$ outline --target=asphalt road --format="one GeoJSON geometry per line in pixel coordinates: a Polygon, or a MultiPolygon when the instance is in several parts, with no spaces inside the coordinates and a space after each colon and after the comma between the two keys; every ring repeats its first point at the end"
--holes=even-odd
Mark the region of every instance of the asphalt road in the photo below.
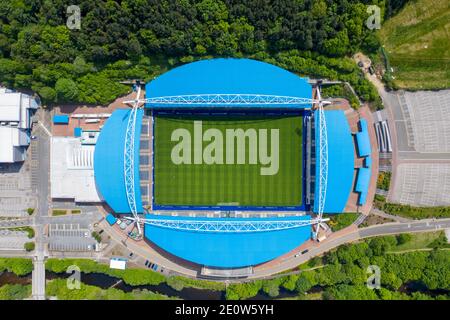
{"type": "MultiPolygon", "coordinates": [[[[45,299],[45,266],[44,261],[45,257],[44,228],[45,223],[42,221],[42,217],[47,217],[49,208],[49,186],[50,164],[50,136],[48,130],[43,129],[42,124],[40,124],[35,127],[33,134],[37,137],[38,149],[37,147],[38,157],[38,173],[37,171],[38,179],[38,207],[34,214],[35,238],[35,244],[34,269],[32,275],[32,295],[34,299],[39,300],[45,299]]],[[[37,112],[46,113],[42,109],[37,112]]]]}
{"type": "Polygon", "coordinates": [[[450,228],[450,219],[428,219],[426,220],[422,220],[411,222],[393,223],[378,225],[372,227],[364,228],[359,230],[359,237],[362,238],[383,235],[403,233],[418,232],[428,232],[442,230],[450,228]]]}
{"type": "Polygon", "coordinates": [[[429,232],[443,230],[450,228],[450,218],[444,219],[431,219],[408,222],[399,222],[383,224],[359,229],[343,234],[340,236],[335,238],[331,237],[323,242],[314,247],[310,248],[308,252],[297,257],[294,255],[286,258],[277,265],[273,266],[274,267],[257,271],[251,278],[265,278],[280,272],[291,269],[307,261],[316,256],[321,255],[328,251],[341,245],[365,238],[385,235],[416,232],[429,232]]]}

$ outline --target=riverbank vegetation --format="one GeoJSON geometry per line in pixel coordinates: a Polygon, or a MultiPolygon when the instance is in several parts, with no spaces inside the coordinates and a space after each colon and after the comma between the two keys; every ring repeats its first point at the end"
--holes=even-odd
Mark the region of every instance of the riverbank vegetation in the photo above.
{"type": "Polygon", "coordinates": [[[165,281],[165,277],[159,273],[150,270],[140,269],[134,269],[130,268],[125,270],[110,269],[108,265],[98,263],[94,260],[82,259],[59,259],[51,258],[46,261],[46,270],[57,273],[65,273],[71,265],[79,268],[81,272],[88,273],[102,273],[114,277],[122,279],[125,283],[133,286],[140,285],[157,285],[165,281]]]}
{"type": "Polygon", "coordinates": [[[299,299],[317,299],[319,292],[322,299],[362,299],[366,300],[427,299],[450,299],[450,271],[448,267],[450,260],[450,252],[445,250],[437,250],[422,252],[388,253],[404,243],[401,237],[390,236],[375,238],[354,244],[344,245],[326,254],[323,259],[325,266],[312,270],[306,270],[300,273],[281,277],[271,280],[262,280],[228,286],[226,294],[227,299],[246,299],[252,297],[265,288],[270,288],[275,291],[274,287],[278,286],[278,290],[285,290],[297,292],[299,299]],[[368,289],[366,283],[368,276],[366,270],[369,265],[376,265],[380,267],[381,273],[381,289],[368,289]],[[406,288],[411,286],[421,289],[407,291],[406,288]]]}
{"type": "Polygon", "coordinates": [[[441,206],[435,207],[415,207],[408,205],[404,205],[392,203],[387,202],[385,197],[380,195],[375,195],[374,203],[375,207],[389,214],[396,215],[408,218],[417,219],[442,218],[450,218],[450,207],[445,207],[441,206]]]}
{"type": "Polygon", "coordinates": [[[31,259],[27,258],[0,258],[0,272],[2,272],[6,271],[11,272],[17,275],[18,276],[23,276],[27,275],[31,273],[33,269],[33,264],[31,259]]]}
{"type": "Polygon", "coordinates": [[[22,300],[27,298],[30,297],[31,293],[31,285],[11,284],[6,284],[2,286],[0,286],[0,300],[22,300]]]}
{"type": "MultiPolygon", "coordinates": [[[[305,1],[283,0],[277,7],[269,2],[224,0],[200,0],[144,2],[126,1],[93,1],[83,0],[78,2],[81,12],[81,29],[70,30],[66,26],[68,1],[19,1],[5,3],[0,9],[0,82],[10,87],[35,90],[46,103],[63,103],[72,102],[94,104],[105,104],[130,90],[119,80],[138,78],[147,81],[172,67],[195,60],[216,57],[249,57],[278,64],[301,75],[349,81],[363,100],[379,103],[375,90],[349,58],[355,51],[373,52],[379,48],[379,43],[374,31],[368,29],[364,24],[368,16],[365,1],[356,2],[326,1],[305,1]]],[[[382,17],[386,18],[403,6],[403,1],[379,1],[369,3],[380,6],[382,17]]]]}
{"type": "Polygon", "coordinates": [[[51,258],[46,261],[46,270],[56,273],[65,273],[70,266],[77,266],[81,272],[88,273],[101,273],[121,279],[127,284],[132,286],[147,285],[158,285],[165,282],[173,288],[179,291],[186,287],[188,287],[221,291],[225,289],[224,283],[204,280],[193,279],[177,276],[166,277],[158,272],[150,270],[133,268],[129,268],[125,270],[110,269],[108,265],[99,263],[95,261],[86,259],[57,259],[51,258]]]}
{"type": "MultiPolygon", "coordinates": [[[[154,285],[166,283],[180,292],[184,287],[193,287],[208,290],[224,291],[227,299],[248,299],[262,294],[270,298],[321,299],[380,299],[384,300],[397,299],[450,299],[450,271],[448,267],[450,260],[450,251],[445,249],[446,236],[439,232],[435,237],[420,234],[379,237],[370,239],[353,244],[343,245],[319,258],[315,258],[313,263],[308,262],[298,269],[299,273],[280,275],[276,278],[229,284],[226,288],[222,282],[218,282],[189,279],[179,276],[167,278],[157,273],[145,269],[112,270],[106,265],[102,265],[90,260],[76,259],[67,259],[63,260],[49,259],[46,265],[47,270],[59,273],[64,272],[70,264],[79,266],[82,272],[99,272],[123,279],[125,283],[133,286],[150,284],[154,285]],[[370,264],[378,266],[381,271],[381,288],[371,290],[365,285],[368,277],[367,268],[370,264]],[[130,281],[135,276],[141,277],[141,281],[130,281]]],[[[88,298],[109,299],[126,294],[118,289],[104,289],[88,286],[82,286],[88,298]]],[[[79,299],[84,294],[67,292],[64,279],[50,281],[54,284],[48,288],[49,295],[55,295],[62,299],[79,299]]],[[[128,299],[136,298],[134,290],[132,296],[123,296],[128,299]]],[[[144,293],[143,298],[156,298],[156,296],[147,296],[144,293]]]]}
{"type": "Polygon", "coordinates": [[[55,297],[60,300],[164,300],[168,299],[166,296],[154,293],[147,290],[134,290],[131,292],[125,292],[121,290],[113,288],[104,289],[94,286],[88,285],[81,283],[79,289],[70,289],[68,288],[66,279],[55,279],[48,282],[46,286],[46,295],[49,297],[55,297]]]}

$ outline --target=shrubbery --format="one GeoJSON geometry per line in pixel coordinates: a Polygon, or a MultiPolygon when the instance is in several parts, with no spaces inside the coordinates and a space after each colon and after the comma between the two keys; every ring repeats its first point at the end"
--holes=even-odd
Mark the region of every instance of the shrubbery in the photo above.
{"type": "Polygon", "coordinates": [[[390,203],[386,202],[385,197],[379,195],[375,195],[374,205],[381,210],[382,210],[389,214],[397,215],[409,218],[416,219],[442,218],[446,218],[450,217],[450,207],[414,207],[409,205],[405,205],[390,203]]]}
{"type": "Polygon", "coordinates": [[[0,258],[0,272],[6,271],[11,272],[19,276],[24,276],[31,273],[33,270],[33,264],[31,259],[25,258],[0,258]]]}
{"type": "Polygon", "coordinates": [[[31,294],[31,285],[10,284],[6,284],[0,287],[0,300],[22,300],[29,297],[31,294]]]}
{"type": "Polygon", "coordinates": [[[30,252],[34,250],[35,248],[35,243],[33,242],[28,242],[24,244],[24,247],[27,252],[30,252]]]}
{"type": "Polygon", "coordinates": [[[326,216],[331,219],[328,223],[333,232],[338,231],[344,228],[349,226],[358,218],[358,214],[356,213],[339,213],[341,214],[336,214],[332,215],[332,214],[326,216]]]}
{"type": "Polygon", "coordinates": [[[79,290],[69,290],[65,279],[56,279],[47,283],[46,290],[46,295],[50,297],[54,296],[61,300],[134,300],[160,300],[167,299],[167,297],[162,295],[151,292],[147,290],[137,290],[127,293],[121,290],[113,288],[103,289],[81,283],[79,290]]]}
{"type": "Polygon", "coordinates": [[[391,175],[391,172],[380,172],[377,179],[377,188],[382,190],[389,191],[391,175]]]}

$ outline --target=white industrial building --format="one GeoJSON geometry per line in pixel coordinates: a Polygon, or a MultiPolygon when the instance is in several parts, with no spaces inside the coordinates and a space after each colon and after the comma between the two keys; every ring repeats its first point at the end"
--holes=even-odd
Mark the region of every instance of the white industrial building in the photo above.
{"type": "Polygon", "coordinates": [[[94,152],[96,140],[98,133],[88,132],[84,132],[81,137],[51,137],[51,166],[50,170],[51,182],[51,197],[54,199],[63,199],[78,202],[97,203],[102,201],[97,191],[94,176],[94,152]]]}
{"type": "Polygon", "coordinates": [[[38,102],[32,96],[0,87],[0,163],[11,163],[24,161],[26,156],[26,149],[30,142],[31,116],[38,107],[38,102]]]}

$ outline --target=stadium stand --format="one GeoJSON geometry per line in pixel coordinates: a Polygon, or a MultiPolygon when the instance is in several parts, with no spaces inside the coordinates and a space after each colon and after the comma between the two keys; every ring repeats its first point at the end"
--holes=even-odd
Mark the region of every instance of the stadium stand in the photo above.
{"type": "MultiPolygon", "coordinates": [[[[325,117],[327,126],[328,162],[328,175],[326,193],[326,197],[324,209],[324,213],[339,213],[343,212],[351,191],[353,182],[354,164],[354,148],[349,124],[343,110],[326,110],[325,117]]],[[[319,192],[319,166],[316,164],[315,183],[315,196],[316,200],[319,192]]],[[[317,129],[315,133],[316,147],[316,157],[320,154],[320,148],[319,133],[317,129]]],[[[316,110],[314,117],[316,122],[315,127],[317,128],[318,114],[316,110]]],[[[318,212],[318,204],[315,200],[314,207],[314,212],[318,212]]],[[[315,163],[319,163],[318,158],[315,163]]]]}
{"type": "MultiPolygon", "coordinates": [[[[307,80],[283,69],[266,63],[247,59],[210,59],[196,62],[177,67],[146,84],[146,99],[155,99],[145,105],[147,110],[139,109],[137,113],[135,139],[127,139],[134,141],[134,188],[137,212],[144,212],[139,167],[145,165],[155,169],[153,154],[149,150],[155,150],[155,122],[147,130],[153,130],[147,145],[141,143],[140,138],[144,113],[151,113],[154,117],[158,113],[189,114],[212,113],[229,115],[229,108],[236,114],[260,114],[261,110],[273,108],[265,114],[272,115],[281,115],[277,109],[284,108],[282,112],[301,113],[306,118],[314,115],[302,145],[311,147],[307,168],[302,167],[303,172],[315,166],[315,172],[308,176],[313,182],[311,193],[311,210],[318,213],[317,201],[320,174],[318,154],[326,154],[327,172],[326,194],[323,213],[342,213],[352,190],[354,174],[355,147],[348,120],[343,110],[324,110],[327,136],[326,140],[328,153],[320,152],[318,113],[311,111],[311,102],[277,105],[280,97],[298,101],[312,98],[312,89],[307,80]],[[211,101],[205,103],[202,97],[209,96],[234,96],[267,97],[275,99],[276,103],[261,104],[218,105],[211,101]],[[181,101],[175,108],[165,98],[181,101]]],[[[173,256],[203,266],[203,273],[242,276],[251,274],[252,270],[246,267],[260,264],[274,259],[296,248],[311,238],[312,225],[300,225],[312,217],[306,214],[292,216],[270,215],[247,218],[230,215],[221,218],[203,213],[203,217],[192,215],[177,216],[170,212],[154,211],[154,192],[157,187],[152,170],[150,210],[157,214],[145,214],[145,218],[154,221],[145,223],[144,234],[147,241],[173,256]],[[282,220],[297,219],[292,227],[279,229],[263,229],[247,231],[217,232],[196,227],[196,221],[202,223],[206,219],[209,224],[220,224],[229,220],[246,223],[245,219],[278,223],[282,220]],[[158,219],[164,220],[171,225],[184,225],[180,228],[163,226],[158,219]],[[240,270],[217,272],[222,268],[235,268],[240,270]]],[[[128,203],[124,172],[124,159],[125,139],[130,113],[128,109],[116,109],[104,125],[97,141],[94,156],[95,180],[99,193],[114,214],[131,214],[131,209],[128,203]]],[[[242,210],[242,202],[235,206],[228,202],[224,205],[230,210],[242,210]]],[[[367,123],[361,137],[368,144],[367,123]]],[[[365,166],[370,178],[370,158],[366,158],[365,166]]],[[[364,189],[368,181],[361,179],[359,188],[364,189]]],[[[150,178],[141,172],[144,181],[150,178]]],[[[309,211],[309,207],[294,209],[309,211]]],[[[107,222],[112,223],[113,219],[109,217],[107,222]]],[[[200,208],[187,208],[183,209],[196,210],[200,208]]]]}
{"type": "Polygon", "coordinates": [[[363,205],[365,204],[369,186],[371,174],[371,170],[372,169],[363,167],[364,168],[359,168],[358,172],[357,183],[356,181],[355,191],[360,193],[359,201],[358,205],[363,205]]]}
{"type": "Polygon", "coordinates": [[[361,157],[369,156],[371,154],[371,150],[370,141],[368,133],[367,121],[365,119],[361,119],[360,122],[360,132],[356,133],[357,146],[358,152],[358,156],[361,157]]]}
{"type": "MultiPolygon", "coordinates": [[[[126,196],[124,172],[124,151],[125,136],[127,124],[130,113],[130,109],[118,109],[112,115],[105,124],[99,137],[96,146],[94,154],[94,171],[97,188],[102,197],[116,213],[131,213],[126,196]]],[[[135,165],[134,175],[135,181],[136,205],[138,212],[143,211],[140,187],[139,170],[139,156],[140,136],[141,126],[137,126],[135,134],[135,155],[134,159],[135,165]]],[[[142,123],[143,113],[142,109],[137,112],[137,119],[138,123],[142,123]]]]}
{"type": "MultiPolygon", "coordinates": [[[[236,268],[259,264],[271,260],[288,252],[309,239],[311,235],[312,226],[305,226],[275,231],[225,233],[202,231],[192,231],[164,228],[151,225],[145,225],[145,237],[161,248],[183,259],[207,266],[226,268],[236,268]]],[[[178,220],[185,220],[186,217],[155,215],[145,215],[149,219],[178,220]]],[[[228,220],[255,220],[250,218],[209,218],[209,220],[222,222],[228,220]]],[[[305,220],[310,219],[309,215],[279,219],[305,220]]],[[[277,218],[265,218],[272,221],[277,218]]],[[[264,220],[263,217],[257,220],[264,220]]]]}
{"type": "MultiPolygon", "coordinates": [[[[302,78],[288,71],[273,65],[255,60],[223,58],[219,59],[204,60],[177,67],[146,84],[146,98],[166,97],[196,95],[215,95],[219,94],[228,95],[238,94],[243,95],[253,95],[260,94],[266,96],[304,98],[312,99],[312,89],[306,78],[302,78]]],[[[208,106],[203,103],[190,104],[177,107],[197,108],[214,108],[213,104],[208,106]]],[[[263,109],[281,107],[277,105],[262,105],[252,105],[252,108],[263,109]]],[[[169,104],[152,104],[152,107],[157,107],[161,109],[170,109],[174,107],[169,104]]],[[[289,105],[289,109],[299,109],[310,108],[312,105],[289,105]]],[[[148,103],[145,107],[151,107],[148,103]]],[[[242,108],[242,105],[236,107],[242,108]]]]}

